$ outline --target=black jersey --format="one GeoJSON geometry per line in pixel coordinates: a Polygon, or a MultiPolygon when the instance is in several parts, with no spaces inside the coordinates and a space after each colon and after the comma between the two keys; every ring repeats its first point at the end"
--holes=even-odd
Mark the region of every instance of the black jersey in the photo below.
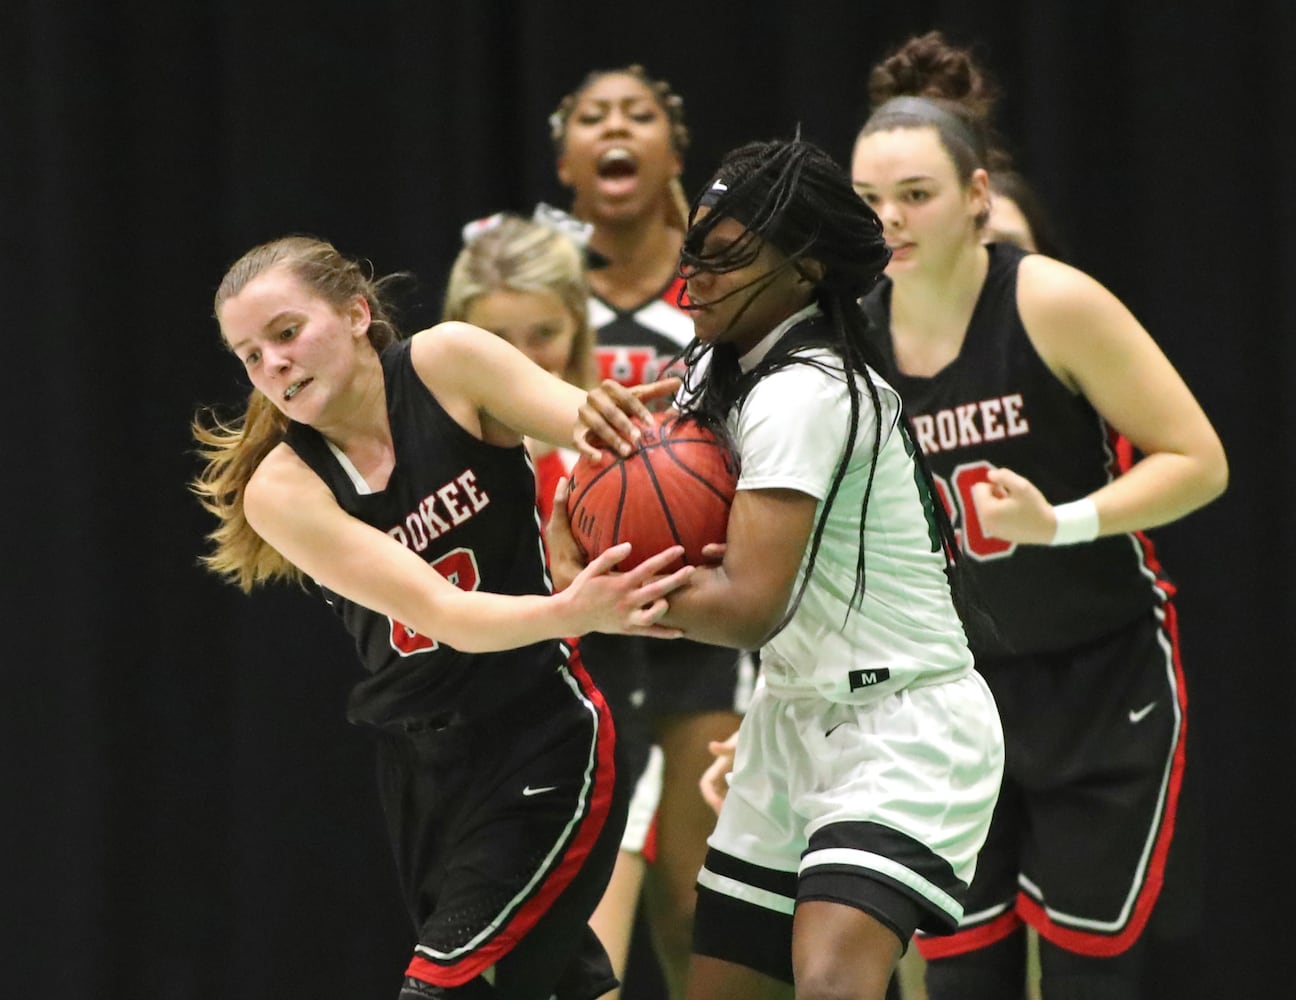
{"type": "MultiPolygon", "coordinates": [[[[408,340],[387,348],[381,355],[396,462],[385,490],[370,493],[345,460],[315,429],[293,423],[286,441],[327,484],[345,511],[401,541],[460,588],[513,595],[550,593],[551,586],[545,567],[535,503],[535,476],[524,447],[497,447],[477,439],[447,414],[413,368],[408,340]]],[[[352,722],[380,725],[408,717],[481,718],[529,693],[563,661],[567,647],[556,640],[502,652],[467,654],[414,632],[402,624],[326,590],[323,597],[339,613],[369,674],[352,692],[348,714],[352,722]]]]}
{"type": "Polygon", "coordinates": [[[1108,633],[1129,622],[1172,593],[1146,537],[1139,532],[1105,537],[1090,543],[1058,547],[1013,544],[985,536],[976,521],[970,488],[995,467],[1007,467],[1032,481],[1053,504],[1087,496],[1119,474],[1118,437],[1085,398],[1064,386],[1038,356],[1021,322],[1016,302],[1018,264],[1026,252],[1008,244],[991,244],[988,272],[957,358],[933,377],[908,377],[897,370],[889,326],[891,282],[884,278],[863,301],[871,332],[888,366],[883,376],[899,391],[958,531],[971,597],[987,614],[994,628],[979,626],[974,615],[968,623],[970,641],[977,655],[995,656],[1063,650],[1108,633]]]}

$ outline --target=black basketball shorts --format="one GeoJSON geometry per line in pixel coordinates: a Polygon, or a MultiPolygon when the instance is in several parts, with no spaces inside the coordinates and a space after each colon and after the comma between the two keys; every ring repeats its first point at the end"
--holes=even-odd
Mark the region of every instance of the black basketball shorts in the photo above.
{"type": "Polygon", "coordinates": [[[616,985],[610,966],[586,926],[610,877],[626,815],[626,792],[614,761],[615,735],[608,708],[576,659],[571,669],[559,669],[540,695],[491,720],[422,728],[414,721],[379,741],[379,786],[403,890],[420,939],[406,973],[410,986],[427,985],[430,995],[450,995],[484,977],[501,1000],[591,1000],[616,985]]]}
{"type": "Polygon", "coordinates": [[[1006,750],[1004,782],[987,841],[981,852],[957,934],[942,939],[918,937],[919,949],[928,960],[963,954],[1004,939],[1026,921],[1046,940],[1066,951],[1096,957],[1118,956],[1140,938],[1160,893],[1173,834],[1184,767],[1187,708],[1174,607],[1168,603],[1111,634],[1067,651],[978,662],[978,667],[993,692],[1003,722],[1006,750]]]}

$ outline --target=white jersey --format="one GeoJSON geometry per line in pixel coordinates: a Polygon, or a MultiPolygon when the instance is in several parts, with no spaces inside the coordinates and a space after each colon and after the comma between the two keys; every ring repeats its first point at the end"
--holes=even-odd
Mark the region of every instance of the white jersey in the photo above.
{"type": "MultiPolygon", "coordinates": [[[[811,580],[791,621],[761,651],[765,684],[776,697],[817,696],[837,703],[872,704],[902,689],[944,682],[969,673],[973,664],[961,622],[952,601],[945,564],[920,486],[920,476],[899,421],[901,398],[878,374],[868,371],[881,399],[883,427],[864,534],[866,577],[860,605],[850,608],[858,560],[861,511],[872,459],[875,418],[867,387],[861,383],[860,419],[846,475],[830,509],[811,580]]],[[[792,489],[819,499],[816,525],[847,440],[850,400],[840,357],[824,348],[808,348],[803,355],[823,365],[795,363],[766,375],[727,419],[742,462],[737,490],[792,489]]],[[[813,305],[787,320],[740,360],[744,369],[751,369],[790,328],[819,312],[813,305]]],[[[808,546],[792,596],[799,591],[809,554],[808,546]]]]}

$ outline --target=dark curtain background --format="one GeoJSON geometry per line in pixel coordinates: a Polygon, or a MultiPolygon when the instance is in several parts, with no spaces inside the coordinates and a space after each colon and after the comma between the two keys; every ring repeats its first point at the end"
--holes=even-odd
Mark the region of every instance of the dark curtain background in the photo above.
{"type": "Polygon", "coordinates": [[[568,203],[555,181],[545,117],[589,69],[640,61],[684,95],[695,140],[685,186],[700,185],[723,151],[745,140],[801,132],[848,161],[870,63],[909,33],[935,27],[976,48],[1006,88],[999,123],[1061,224],[1073,261],[1115,290],[1147,325],[1216,421],[1232,461],[1228,495],[1178,524],[1152,533],[1177,584],[1191,694],[1193,766],[1204,814],[1204,915],[1191,996],[1280,996],[1291,980],[1271,946],[1292,898],[1294,555],[1292,520],[1296,283],[1296,7],[1284,0],[1214,4],[1010,2],[618,4],[415,0],[173,3],[10,0],[0,30],[0,304],[3,308],[3,603],[9,622],[3,658],[0,779],[0,996],[192,1000],[393,997],[411,941],[396,893],[364,738],[343,721],[345,692],[358,675],[349,642],[321,602],[284,588],[248,599],[196,568],[208,524],[185,488],[195,469],[187,423],[199,404],[235,404],[245,389],[210,317],[211,295],[227,263],[255,242],[297,230],[324,236],[383,271],[412,270],[422,282],[407,304],[408,326],[431,324],[462,222],[495,210],[568,203]]]}

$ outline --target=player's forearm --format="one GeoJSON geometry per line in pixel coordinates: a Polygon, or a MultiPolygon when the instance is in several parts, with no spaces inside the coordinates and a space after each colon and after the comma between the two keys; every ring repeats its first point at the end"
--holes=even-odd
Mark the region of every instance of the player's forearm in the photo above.
{"type": "Polygon", "coordinates": [[[696,641],[739,649],[758,649],[781,621],[787,604],[786,595],[766,593],[742,585],[721,568],[703,568],[696,571],[688,585],[671,595],[669,608],[661,623],[682,629],[687,637],[696,641]]]}
{"type": "Polygon", "coordinates": [[[426,606],[410,615],[411,620],[399,619],[405,624],[427,637],[466,653],[495,652],[517,648],[549,639],[578,634],[584,627],[570,611],[569,603],[560,596],[529,595],[513,596],[474,591],[439,597],[434,606],[426,606]]]}
{"type": "Polygon", "coordinates": [[[1191,513],[1218,497],[1227,486],[1227,465],[1221,453],[1218,458],[1161,453],[1145,457],[1127,472],[1092,495],[1100,513],[1101,533],[1107,535],[1151,528],[1170,523],[1191,513]]]}

